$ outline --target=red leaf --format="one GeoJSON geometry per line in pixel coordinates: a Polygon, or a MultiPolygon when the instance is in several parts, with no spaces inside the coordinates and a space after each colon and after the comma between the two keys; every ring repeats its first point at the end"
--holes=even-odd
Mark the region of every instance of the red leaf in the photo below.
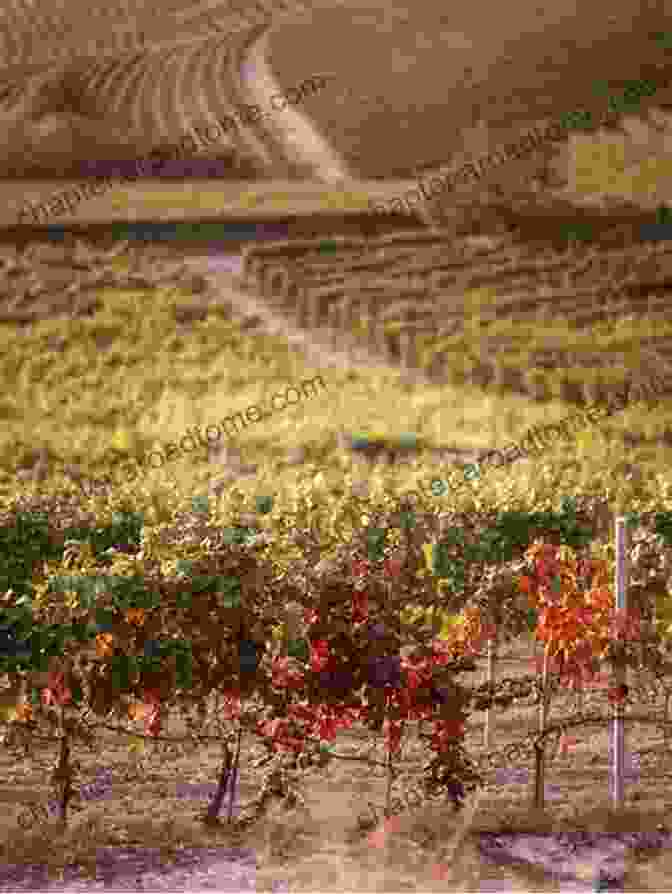
{"type": "Polygon", "coordinates": [[[145,731],[148,736],[157,736],[161,729],[161,721],[160,708],[156,707],[148,713],[145,723],[145,731]]]}
{"type": "Polygon", "coordinates": [[[355,592],[352,599],[352,619],[353,623],[359,623],[368,619],[369,614],[368,605],[368,594],[355,592]]]}
{"type": "Polygon", "coordinates": [[[151,705],[160,705],[161,701],[161,695],[159,689],[145,689],[143,693],[143,697],[146,704],[151,705]]]}
{"type": "Polygon", "coordinates": [[[304,622],[309,625],[317,623],[319,619],[318,611],[315,609],[308,608],[304,610],[304,622]]]}
{"type": "Polygon", "coordinates": [[[336,737],[337,729],[337,723],[334,717],[324,717],[320,719],[318,730],[319,738],[323,740],[333,741],[336,737]]]}
{"type": "Polygon", "coordinates": [[[384,568],[387,575],[393,578],[398,578],[404,565],[404,561],[402,558],[393,556],[387,559],[384,563],[384,568]]]}
{"type": "Polygon", "coordinates": [[[354,561],[351,566],[351,569],[353,577],[364,577],[368,575],[370,569],[369,565],[366,561],[361,560],[357,561],[354,561]]]}
{"type": "Polygon", "coordinates": [[[310,644],[310,655],[311,671],[318,672],[327,668],[329,657],[329,648],[327,640],[316,640],[310,644]]]}

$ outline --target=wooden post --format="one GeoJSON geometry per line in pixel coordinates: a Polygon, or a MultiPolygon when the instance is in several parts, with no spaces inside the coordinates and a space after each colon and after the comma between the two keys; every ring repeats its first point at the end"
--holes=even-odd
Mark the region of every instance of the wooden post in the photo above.
{"type": "Polygon", "coordinates": [[[319,291],[319,288],[315,288],[310,294],[309,305],[309,314],[308,327],[312,329],[319,327],[321,321],[322,303],[322,297],[319,291]]]}
{"type": "MultiPolygon", "coordinates": [[[[497,635],[495,639],[488,639],[487,680],[490,692],[494,691],[495,674],[497,659],[497,635]]],[[[494,711],[491,703],[486,711],[484,734],[484,747],[489,748],[492,740],[492,729],[494,725],[494,711]]]]}
{"type": "Polygon", "coordinates": [[[400,331],[399,336],[400,358],[401,368],[405,371],[410,371],[415,367],[416,363],[415,342],[412,331],[406,330],[400,331]]]}
{"type": "Polygon", "coordinates": [[[535,784],[533,798],[533,806],[538,809],[543,809],[544,805],[544,752],[545,746],[543,741],[535,745],[535,784]]]}
{"type": "Polygon", "coordinates": [[[297,328],[308,328],[310,315],[310,297],[308,289],[303,282],[300,287],[295,308],[295,319],[297,328]]]}
{"type": "MultiPolygon", "coordinates": [[[[539,722],[538,726],[540,734],[545,731],[548,719],[550,695],[548,684],[551,642],[545,645],[542,681],[542,698],[539,709],[539,722]]],[[[544,764],[545,747],[543,741],[537,752],[535,778],[534,806],[542,810],[544,806],[545,768],[544,764]]]]}

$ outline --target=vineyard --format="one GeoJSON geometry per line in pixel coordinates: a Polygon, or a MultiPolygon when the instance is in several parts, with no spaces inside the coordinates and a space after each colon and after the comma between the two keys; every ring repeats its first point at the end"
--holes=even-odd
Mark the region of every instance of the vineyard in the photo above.
{"type": "Polygon", "coordinates": [[[649,345],[665,358],[666,297],[655,295],[666,281],[669,249],[665,243],[649,246],[631,245],[622,248],[548,249],[544,252],[509,235],[456,238],[453,232],[392,233],[374,240],[350,238],[269,243],[247,247],[237,284],[249,289],[301,327],[330,334],[336,348],[355,335],[387,362],[400,363],[407,371],[417,369],[438,380],[520,390],[542,401],[557,397],[567,402],[606,400],[610,386],[623,385],[625,372],[614,376],[614,346],[621,350],[624,336],[636,340],[644,360],[649,345]],[[571,342],[571,354],[562,348],[571,342]],[[559,369],[565,373],[558,385],[559,369]]]}
{"type": "MultiPolygon", "coordinates": [[[[554,146],[491,182],[401,221],[339,213],[318,222],[291,198],[334,187],[339,200],[401,194],[425,171],[499,148],[525,122],[600,108],[634,76],[665,84],[671,45],[661,4],[589,10],[577,41],[575,21],[543,20],[538,33],[521,28],[522,5],[482,39],[482,9],[443,10],[422,1],[407,10],[388,5],[117,1],[89,9],[12,0],[0,24],[2,169],[13,174],[67,177],[181,142],[188,133],[220,133],[200,156],[232,181],[202,186],[156,183],[81,202],[86,239],[64,232],[61,246],[25,233],[0,249],[0,787],[0,891],[183,890],[310,892],[664,890],[672,877],[669,784],[672,774],[672,505],[670,501],[670,248],[640,239],[669,181],[667,87],[623,114],[622,133],[572,134],[560,162],[554,146]],[[226,217],[246,193],[270,203],[273,184],[287,190],[287,237],[249,244],[237,256],[193,215],[207,211],[226,217]],[[608,414],[565,438],[481,476],[464,468],[589,405],[608,414]],[[291,405],[217,444],[192,434],[318,375],[327,385],[309,402],[291,405]],[[138,245],[101,232],[112,219],[146,226],[131,205],[146,188],[145,210],[184,217],[203,239],[138,245]],[[187,437],[198,449],[158,467],[141,461],[187,437]],[[293,102],[290,92],[309,79],[326,86],[293,102]],[[131,482],[115,474],[135,461],[144,473],[131,482]],[[577,46],[568,72],[565,57],[569,37],[577,46]]],[[[58,192],[55,184],[4,184],[9,214],[58,192]]]]}
{"type": "MultiPolygon", "coordinates": [[[[267,421],[248,442],[248,459],[266,458],[262,469],[206,489],[213,472],[201,461],[147,473],[147,481],[82,499],[76,474],[104,478],[111,468],[110,449],[133,456],[190,428],[172,406],[169,425],[148,429],[138,408],[112,375],[115,347],[144,379],[143,393],[160,395],[155,374],[194,402],[205,378],[221,386],[221,355],[234,376],[243,362],[260,377],[262,394],[309,375],[288,349],[236,305],[235,281],[251,301],[259,277],[262,301],[283,312],[263,285],[297,273],[285,258],[323,259],[337,278],[358,263],[337,240],[276,245],[246,251],[238,273],[193,273],[166,248],[52,249],[37,245],[5,263],[6,289],[26,289],[21,307],[8,311],[3,376],[16,384],[5,399],[8,438],[3,461],[4,535],[4,713],[8,862],[42,863],[74,880],[69,863],[102,873],[95,848],[157,847],[176,866],[188,847],[246,848],[256,853],[258,887],[270,890],[280,876],[300,891],[315,873],[335,890],[342,890],[341,861],[346,860],[353,890],[396,885],[402,877],[429,890],[481,885],[505,872],[491,850],[507,829],[643,831],[661,846],[661,780],[667,778],[668,691],[665,686],[670,512],[660,466],[605,498],[618,449],[595,434],[595,466],[584,453],[589,485],[572,476],[572,454],[520,473],[534,481],[521,498],[497,470],[457,490],[460,471],[432,452],[431,421],[459,384],[438,376],[421,387],[425,403],[399,417],[418,439],[359,439],[370,446],[386,441],[397,462],[365,473],[369,493],[330,436],[342,422],[358,425],[409,387],[396,375],[353,386],[351,370],[332,370],[314,413],[293,409],[297,443],[307,444],[300,470],[268,462],[268,448],[284,423],[267,421]],[[611,661],[629,661],[625,736],[639,775],[626,774],[626,809],[609,814],[611,758],[608,737],[620,691],[611,681],[611,661]],[[633,514],[627,625],[614,611],[613,510],[633,514]],[[83,369],[99,384],[70,408],[55,392],[83,369]],[[27,405],[47,407],[27,440],[15,408],[27,405]],[[160,351],[179,370],[146,370],[143,359],[160,351]],[[101,772],[109,773],[101,804],[86,795],[101,772]],[[316,842],[329,831],[339,842],[325,852],[316,842]],[[178,794],[184,786],[207,786],[192,800],[178,794]],[[325,415],[330,417],[329,437],[315,437],[325,415]],[[65,291],[76,277],[79,310],[65,291]],[[448,483],[441,497],[429,485],[436,477],[448,483]],[[533,631],[545,654],[530,647],[533,631]],[[45,827],[52,843],[44,857],[45,827]]],[[[629,370],[625,393],[635,412],[649,377],[660,385],[662,364],[652,353],[651,369],[629,370]]],[[[525,860],[505,877],[516,890],[544,885],[525,860]]],[[[500,398],[505,406],[526,396],[514,391],[500,398]]],[[[405,235],[408,244],[424,249],[422,237],[405,235]]],[[[214,406],[191,424],[212,421],[214,406]]],[[[417,250],[420,271],[432,267],[417,250]]],[[[310,264],[298,268],[310,286],[310,264]]],[[[227,384],[222,405],[233,411],[227,384]]],[[[318,344],[318,328],[304,328],[318,344]]]]}
{"type": "MultiPolygon", "coordinates": [[[[49,781],[50,807],[29,811],[35,821],[67,825],[81,808],[81,768],[87,753],[100,754],[105,730],[127,738],[129,757],[147,769],[160,759],[164,778],[170,762],[216,742],[221,755],[212,796],[197,819],[207,826],[224,826],[239,841],[277,805],[290,814],[303,806],[312,780],[341,758],[380,767],[379,800],[359,804],[359,835],[383,847],[387,833],[374,832],[379,821],[401,820],[450,803],[458,814],[468,799],[495,780],[518,783],[501,775],[537,763],[528,796],[536,809],[544,808],[544,751],[566,754],[583,736],[576,716],[549,723],[549,711],[556,687],[570,685],[585,711],[584,688],[592,683],[607,689],[581,723],[606,726],[613,704],[627,705],[634,722],[669,731],[665,638],[672,621],[667,588],[671,523],[669,512],[628,517],[628,526],[641,528],[630,578],[628,612],[613,611],[613,549],[596,541],[596,507],[565,499],[560,512],[504,513],[480,520],[443,516],[438,526],[419,522],[411,508],[386,516],[362,505],[370,520],[332,562],[320,561],[320,545],[311,538],[305,513],[287,524],[302,555],[287,568],[274,557],[267,523],[276,524],[272,499],[257,498],[257,518],[244,514],[232,528],[213,526],[207,500],[194,500],[192,522],[161,531],[146,528],[137,513],[116,513],[108,527],[53,529],[38,511],[7,514],[3,526],[2,668],[9,684],[3,693],[6,747],[43,765],[46,742],[59,754],[49,781]],[[496,650],[532,630],[545,645],[543,663],[521,678],[495,677],[496,650]],[[493,710],[538,703],[544,714],[536,733],[499,748],[493,710]],[[482,747],[466,749],[467,722],[484,709],[488,714],[482,747]],[[610,687],[603,661],[629,668],[635,680],[629,688],[610,687]],[[486,646],[489,650],[488,680],[476,686],[463,683],[486,646]],[[256,788],[236,783],[249,766],[265,766],[264,782],[256,788]],[[359,730],[356,751],[338,749],[341,731],[359,730]],[[183,736],[165,735],[169,717],[182,720],[183,736]],[[641,707],[664,696],[664,711],[641,707]],[[409,757],[423,766],[409,773],[409,757]],[[243,793],[244,809],[233,797],[243,793]]],[[[438,878],[448,878],[458,857],[443,845],[435,855],[438,878]]],[[[418,848],[437,846],[431,835],[418,848]]]]}

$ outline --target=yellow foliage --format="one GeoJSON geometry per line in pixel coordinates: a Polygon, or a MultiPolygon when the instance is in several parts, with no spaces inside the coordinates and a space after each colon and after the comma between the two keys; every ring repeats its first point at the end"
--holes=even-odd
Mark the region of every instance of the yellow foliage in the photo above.
{"type": "Polygon", "coordinates": [[[128,752],[131,753],[137,752],[142,753],[146,750],[146,743],[144,739],[137,737],[131,737],[129,746],[128,747],[128,752]]]}
{"type": "Polygon", "coordinates": [[[631,150],[626,136],[609,136],[594,138],[576,137],[570,142],[569,181],[572,190],[584,195],[596,193],[612,196],[646,200],[652,197],[661,183],[665,183],[672,172],[672,164],[669,158],[655,157],[635,159],[636,153],[631,150]]]}
{"type": "Polygon", "coordinates": [[[129,451],[133,445],[131,436],[124,430],[119,430],[111,437],[110,446],[115,449],[123,451],[129,451]]]}

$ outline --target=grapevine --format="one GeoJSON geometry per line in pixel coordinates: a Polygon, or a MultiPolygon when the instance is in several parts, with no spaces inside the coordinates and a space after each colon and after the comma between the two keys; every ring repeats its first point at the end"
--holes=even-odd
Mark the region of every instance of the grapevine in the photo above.
{"type": "MultiPolygon", "coordinates": [[[[389,783],[386,811],[392,810],[391,786],[411,728],[417,723],[420,742],[429,752],[417,790],[460,806],[467,792],[482,781],[463,748],[468,712],[541,695],[537,680],[502,680],[469,690],[457,684],[456,676],[472,668],[482,646],[533,611],[537,637],[551,647],[554,670],[578,686],[591,677],[600,660],[610,656],[614,639],[623,645],[641,634],[636,612],[622,618],[612,612],[607,563],[578,554],[578,548],[534,542],[522,556],[518,578],[464,560],[478,554],[484,563],[511,557],[524,540],[518,518],[508,519],[510,534],[499,528],[481,544],[465,540],[460,529],[444,531],[439,544],[422,544],[409,529],[392,545],[386,529],[373,517],[364,546],[340,555],[335,570],[302,576],[292,567],[283,578],[281,601],[271,569],[258,557],[258,546],[229,535],[204,559],[180,558],[176,576],[139,579],[130,572],[92,576],[87,551],[68,546],[70,570],[88,572],[68,579],[65,606],[54,599],[49,583],[37,583],[33,606],[10,600],[11,615],[1,617],[4,641],[3,671],[28,681],[38,700],[19,699],[8,724],[35,738],[40,723],[50,718],[68,746],[82,737],[86,718],[93,716],[103,729],[114,714],[129,725],[115,730],[135,735],[134,748],[171,741],[162,734],[170,710],[196,705],[203,725],[207,698],[217,695],[213,717],[223,732],[213,740],[237,743],[226,767],[227,779],[237,779],[240,751],[252,736],[265,745],[270,770],[258,804],[260,811],[276,794],[298,804],[300,775],[340,757],[332,749],[340,731],[362,723],[383,737],[389,783]],[[298,606],[294,623],[283,617],[278,603],[298,606]],[[467,598],[464,592],[476,577],[486,582],[467,598]]],[[[161,566],[159,546],[148,541],[147,554],[161,566]]],[[[195,742],[207,741],[195,725],[190,734],[195,742]]],[[[63,778],[74,776],[64,759],[63,778]]]]}

